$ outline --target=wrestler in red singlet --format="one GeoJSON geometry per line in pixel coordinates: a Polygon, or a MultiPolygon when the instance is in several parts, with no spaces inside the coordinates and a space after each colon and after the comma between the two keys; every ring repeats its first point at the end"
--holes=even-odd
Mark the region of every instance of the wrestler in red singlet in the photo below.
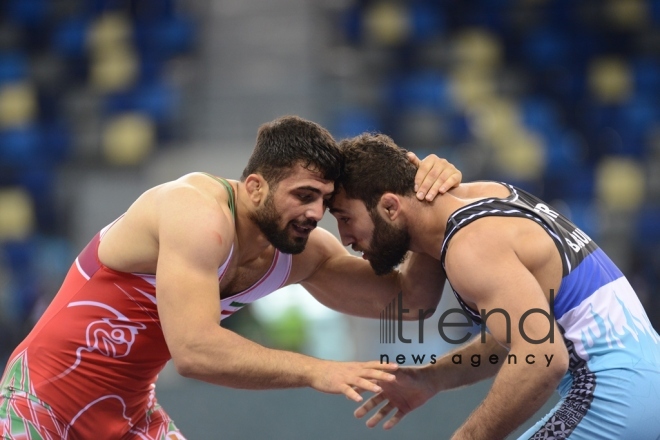
{"type": "MultiPolygon", "coordinates": [[[[5,439],[184,439],[155,398],[155,383],[160,372],[171,357],[160,324],[156,303],[155,276],[119,272],[105,266],[98,260],[98,245],[110,225],[96,235],[75,260],[59,292],[31,332],[12,354],[0,384],[0,431],[5,439]]],[[[245,305],[281,287],[289,276],[291,256],[276,251],[271,267],[263,278],[249,289],[222,301],[223,319],[245,305]]],[[[230,209],[234,215],[233,190],[226,181],[221,181],[230,193],[230,209]]],[[[232,254],[218,270],[219,279],[224,274],[232,254]]]]}

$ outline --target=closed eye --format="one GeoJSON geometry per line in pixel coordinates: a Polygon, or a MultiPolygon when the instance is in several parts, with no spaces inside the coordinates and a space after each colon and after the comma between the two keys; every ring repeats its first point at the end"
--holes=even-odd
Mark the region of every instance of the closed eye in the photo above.
{"type": "Polygon", "coordinates": [[[315,195],[308,193],[299,193],[298,195],[297,193],[297,198],[303,203],[307,204],[312,202],[316,199],[316,195],[315,195]]]}

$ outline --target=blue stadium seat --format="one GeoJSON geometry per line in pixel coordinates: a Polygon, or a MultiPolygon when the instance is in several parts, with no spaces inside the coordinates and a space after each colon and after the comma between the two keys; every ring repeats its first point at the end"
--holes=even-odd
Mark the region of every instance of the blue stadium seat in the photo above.
{"type": "Polygon", "coordinates": [[[154,82],[156,83],[143,84],[127,92],[107,96],[105,108],[108,114],[114,114],[129,111],[137,111],[145,113],[149,115],[159,124],[163,124],[171,120],[174,115],[178,102],[178,94],[173,87],[163,82],[154,82]]]}
{"type": "Polygon", "coordinates": [[[70,57],[79,58],[85,56],[87,33],[90,25],[90,21],[83,17],[74,17],[62,22],[55,30],[52,43],[56,52],[65,56],[70,57]]]}
{"type": "Polygon", "coordinates": [[[525,38],[523,45],[523,49],[525,60],[531,68],[543,71],[552,68],[560,66],[565,66],[571,61],[570,52],[572,42],[559,29],[547,28],[543,28],[535,30],[525,38]]]}
{"type": "Polygon", "coordinates": [[[651,131],[660,119],[660,106],[658,106],[657,99],[654,95],[649,94],[644,96],[640,96],[632,100],[624,106],[620,119],[617,122],[618,131],[622,137],[623,151],[624,154],[636,157],[641,158],[646,154],[646,148],[647,140],[651,131]]]}
{"type": "Polygon", "coordinates": [[[142,54],[167,58],[183,53],[191,49],[193,45],[195,36],[195,27],[192,21],[186,18],[178,16],[173,16],[162,19],[154,20],[141,20],[136,22],[135,29],[135,40],[138,48],[142,54]]]}
{"type": "Polygon", "coordinates": [[[10,52],[0,53],[0,86],[4,83],[18,81],[26,79],[28,75],[28,69],[29,69],[27,57],[22,53],[14,51],[15,52],[10,52]]]}
{"type": "Polygon", "coordinates": [[[44,161],[53,165],[60,164],[70,158],[72,141],[72,134],[67,123],[61,120],[47,122],[41,125],[40,132],[40,155],[44,161]]]}
{"type": "MultiPolygon", "coordinates": [[[[68,270],[72,257],[70,244],[60,238],[49,238],[33,236],[27,239],[19,241],[8,241],[0,243],[0,261],[10,274],[9,284],[7,292],[9,299],[8,310],[3,311],[6,316],[10,316],[16,324],[21,325],[27,320],[39,297],[43,296],[43,282],[47,277],[55,278],[54,282],[59,283],[68,270]]],[[[49,291],[49,295],[53,293],[49,291]]]]}
{"type": "Polygon", "coordinates": [[[652,206],[654,207],[648,206],[641,209],[637,216],[636,225],[636,234],[635,241],[637,246],[642,249],[651,249],[660,245],[660,207],[652,206]]]}
{"type": "Polygon", "coordinates": [[[660,60],[649,57],[637,57],[631,62],[636,93],[645,96],[657,96],[660,92],[660,60]]]}
{"type": "Polygon", "coordinates": [[[9,17],[14,22],[26,27],[33,28],[44,24],[47,19],[51,2],[47,0],[9,0],[7,8],[9,17]]]}
{"type": "Polygon", "coordinates": [[[541,97],[531,96],[521,101],[520,110],[522,122],[524,126],[532,130],[545,136],[551,135],[561,129],[559,119],[559,114],[555,104],[551,100],[541,97]]]}
{"type": "Polygon", "coordinates": [[[431,2],[416,2],[410,5],[410,12],[412,27],[412,31],[411,38],[417,42],[423,42],[433,38],[446,32],[446,20],[440,9],[435,7],[431,2]]]}
{"type": "Polygon", "coordinates": [[[398,75],[391,79],[384,90],[385,98],[390,108],[399,110],[422,109],[437,111],[443,111],[450,110],[453,106],[449,85],[447,80],[440,72],[434,71],[415,71],[408,74],[398,75]]]}
{"type": "Polygon", "coordinates": [[[5,166],[10,166],[20,168],[26,168],[31,166],[35,162],[40,160],[39,156],[40,134],[39,129],[35,126],[27,126],[23,127],[15,128],[0,131],[0,162],[5,166]]]}

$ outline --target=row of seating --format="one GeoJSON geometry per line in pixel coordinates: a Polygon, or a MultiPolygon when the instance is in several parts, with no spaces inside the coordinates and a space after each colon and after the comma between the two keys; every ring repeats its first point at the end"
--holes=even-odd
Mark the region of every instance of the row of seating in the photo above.
{"type": "MultiPolygon", "coordinates": [[[[175,0],[143,0],[139,1],[103,0],[82,1],[74,0],[9,0],[0,4],[0,280],[0,326],[9,350],[32,324],[57,290],[75,253],[66,237],[70,226],[57,201],[58,173],[61,167],[82,164],[106,167],[140,167],[158,148],[176,137],[171,127],[180,115],[180,90],[168,74],[170,63],[193,51],[196,43],[196,25],[175,0]]],[[[0,346],[0,361],[6,352],[0,346]]]]}
{"type": "Polygon", "coordinates": [[[334,129],[340,138],[364,131],[380,131],[391,135],[398,144],[422,153],[434,152],[449,158],[463,170],[466,179],[494,179],[512,182],[555,204],[600,244],[624,270],[645,300],[660,302],[660,145],[660,2],[653,0],[570,1],[566,0],[517,1],[511,0],[411,1],[360,0],[335,11],[335,50],[340,67],[335,66],[326,73],[336,78],[346,102],[336,111],[334,129]]]}

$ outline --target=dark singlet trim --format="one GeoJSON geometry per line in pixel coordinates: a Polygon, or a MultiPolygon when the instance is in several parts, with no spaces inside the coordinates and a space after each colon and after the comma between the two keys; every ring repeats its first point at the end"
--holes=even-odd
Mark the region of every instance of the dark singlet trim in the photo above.
{"type": "Polygon", "coordinates": [[[222,178],[213,175],[205,172],[201,173],[208,176],[222,184],[228,192],[230,196],[228,204],[230,210],[234,219],[235,219],[236,215],[235,210],[235,195],[234,190],[230,183],[226,180],[222,178]]]}
{"type": "MultiPolygon", "coordinates": [[[[587,414],[591,407],[597,382],[596,374],[589,370],[587,363],[577,354],[574,344],[571,340],[564,338],[569,355],[569,369],[573,378],[573,383],[563,402],[538,430],[528,440],[547,440],[552,439],[556,440],[567,439],[587,414]]],[[[558,323],[559,331],[564,335],[565,331],[558,323]]]]}

